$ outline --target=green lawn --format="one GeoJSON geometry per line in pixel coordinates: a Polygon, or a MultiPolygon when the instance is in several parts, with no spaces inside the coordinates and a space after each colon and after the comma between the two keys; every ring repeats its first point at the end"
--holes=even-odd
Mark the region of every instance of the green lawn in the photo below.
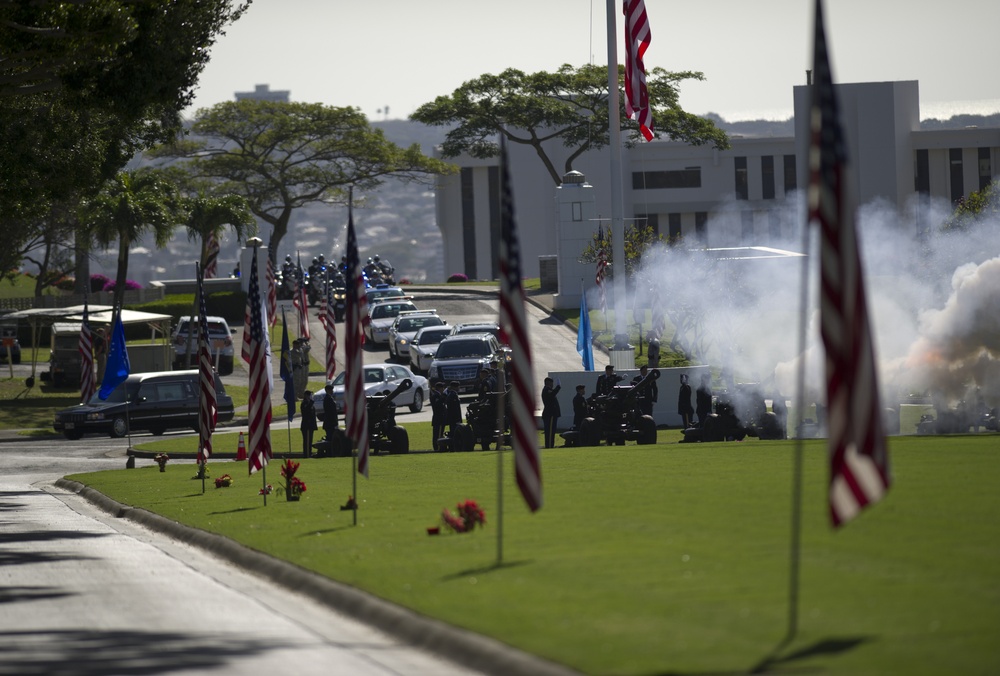
{"type": "MultiPolygon", "coordinates": [[[[273,498],[262,506],[259,474],[247,479],[244,463],[210,462],[212,476],[228,472],[236,478],[234,487],[201,492],[191,461],[172,461],[162,475],[152,466],[71,477],[117,499],[232,538],[429,615],[593,674],[744,673],[768,656],[786,633],[792,442],[747,441],[727,444],[674,444],[678,433],[660,432],[660,445],[544,450],[545,506],[532,516],[512,483],[512,454],[505,453],[504,562],[496,566],[496,452],[417,454],[373,457],[370,479],[358,478],[358,527],[339,507],[351,492],[351,459],[305,460],[298,474],[309,488],[298,504],[273,498]],[[486,508],[487,527],[470,534],[429,537],[425,529],[438,523],[441,510],[470,497],[486,508]]],[[[799,634],[771,670],[847,674],[960,674],[1000,672],[1000,525],[1000,458],[997,434],[890,439],[895,484],[885,500],[836,533],[828,527],[825,508],[826,459],[822,441],[806,443],[799,634]]],[[[278,459],[269,467],[268,481],[279,485],[278,459]]],[[[287,449],[286,434],[274,434],[275,448],[287,449]]],[[[146,447],[181,450],[166,439],[146,447]]],[[[229,438],[217,440],[216,449],[228,449],[229,438]]],[[[422,432],[411,428],[411,448],[422,432]]]]}

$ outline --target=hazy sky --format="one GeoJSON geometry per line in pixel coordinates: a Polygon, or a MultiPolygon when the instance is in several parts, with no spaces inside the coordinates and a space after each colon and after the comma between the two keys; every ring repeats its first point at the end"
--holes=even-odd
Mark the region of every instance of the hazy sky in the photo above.
{"type": "MultiPolygon", "coordinates": [[[[383,119],[386,106],[391,118],[407,118],[419,105],[450,93],[464,81],[512,67],[529,72],[554,70],[562,64],[607,63],[605,0],[378,0],[255,0],[246,15],[220,38],[202,75],[192,110],[234,98],[233,94],[265,83],[275,90],[290,90],[292,100],[358,107],[372,119],[383,119]]],[[[793,85],[802,84],[811,61],[812,0],[646,0],[652,35],[645,63],[673,71],[702,70],[707,81],[684,83],[681,92],[681,106],[695,114],[715,112],[730,120],[791,115],[793,85]]],[[[922,117],[942,112],[941,103],[974,101],[973,112],[1000,112],[1000,38],[1000,3],[995,0],[956,0],[922,4],[907,0],[826,0],[826,16],[835,78],[839,83],[919,79],[922,117]]],[[[624,59],[619,36],[619,63],[624,59]]]]}

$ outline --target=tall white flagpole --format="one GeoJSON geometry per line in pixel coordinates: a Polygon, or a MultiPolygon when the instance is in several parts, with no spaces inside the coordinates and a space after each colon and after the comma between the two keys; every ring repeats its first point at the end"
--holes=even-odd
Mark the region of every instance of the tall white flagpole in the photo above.
{"type": "Polygon", "coordinates": [[[624,238],[624,226],[622,172],[622,156],[617,51],[617,19],[619,0],[606,0],[607,14],[608,74],[609,95],[608,100],[609,112],[611,201],[612,254],[615,267],[613,271],[613,302],[616,321],[614,340],[614,349],[627,349],[628,341],[625,312],[626,304],[626,292],[624,238]]]}

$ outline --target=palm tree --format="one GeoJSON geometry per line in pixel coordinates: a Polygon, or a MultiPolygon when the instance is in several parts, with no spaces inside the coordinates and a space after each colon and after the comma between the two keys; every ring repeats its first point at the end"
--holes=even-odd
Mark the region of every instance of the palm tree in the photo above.
{"type": "Polygon", "coordinates": [[[107,248],[117,241],[118,249],[117,273],[113,304],[116,308],[121,306],[127,277],[129,251],[135,242],[148,232],[153,232],[156,246],[161,249],[167,245],[177,224],[184,220],[184,209],[175,186],[156,170],[122,171],[104,186],[100,194],[85,207],[86,221],[97,242],[107,248]]]}
{"type": "Polygon", "coordinates": [[[244,197],[234,194],[230,194],[213,198],[200,189],[195,196],[183,198],[183,203],[187,216],[188,240],[201,239],[201,264],[203,270],[207,262],[209,241],[213,236],[220,241],[227,225],[232,227],[237,236],[238,241],[243,242],[247,236],[256,234],[256,222],[244,197]]]}

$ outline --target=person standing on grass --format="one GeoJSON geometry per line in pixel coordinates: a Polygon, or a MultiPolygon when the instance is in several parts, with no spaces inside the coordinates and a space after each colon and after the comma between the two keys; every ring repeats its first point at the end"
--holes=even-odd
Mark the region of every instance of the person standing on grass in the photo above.
{"type": "Polygon", "coordinates": [[[560,406],[557,397],[558,392],[561,390],[561,384],[554,384],[552,377],[546,377],[543,382],[543,388],[541,394],[543,406],[542,414],[544,435],[544,448],[553,448],[555,444],[556,423],[561,414],[560,406]]]}
{"type": "Polygon", "coordinates": [[[682,419],[683,430],[692,427],[694,410],[691,403],[692,391],[687,374],[680,374],[680,387],[678,401],[678,413],[682,419]]]}
{"type": "Polygon", "coordinates": [[[576,386],[576,393],[573,400],[573,410],[574,414],[573,425],[573,429],[578,430],[583,420],[587,417],[589,412],[587,402],[585,396],[585,385],[581,384],[576,386]]]}
{"type": "Polygon", "coordinates": [[[451,381],[445,392],[446,399],[447,415],[446,421],[449,426],[449,433],[453,433],[456,426],[462,423],[461,401],[458,393],[459,381],[451,381]]]}
{"type": "Polygon", "coordinates": [[[443,381],[437,381],[430,393],[430,403],[432,411],[432,449],[435,451],[441,450],[439,447],[439,440],[445,436],[445,428],[447,420],[448,406],[445,391],[445,385],[443,381]]]}
{"type": "MultiPolygon", "coordinates": [[[[643,415],[653,415],[653,407],[658,399],[658,387],[654,378],[650,383],[647,392],[639,398],[639,407],[643,415]]],[[[642,365],[638,373],[630,383],[634,386],[646,379],[649,373],[647,365],[642,365]]]]}
{"type": "Polygon", "coordinates": [[[306,458],[311,457],[314,431],[317,429],[317,421],[315,405],[312,393],[309,389],[303,392],[303,397],[300,408],[301,412],[301,429],[303,441],[303,453],[306,458]]]}

